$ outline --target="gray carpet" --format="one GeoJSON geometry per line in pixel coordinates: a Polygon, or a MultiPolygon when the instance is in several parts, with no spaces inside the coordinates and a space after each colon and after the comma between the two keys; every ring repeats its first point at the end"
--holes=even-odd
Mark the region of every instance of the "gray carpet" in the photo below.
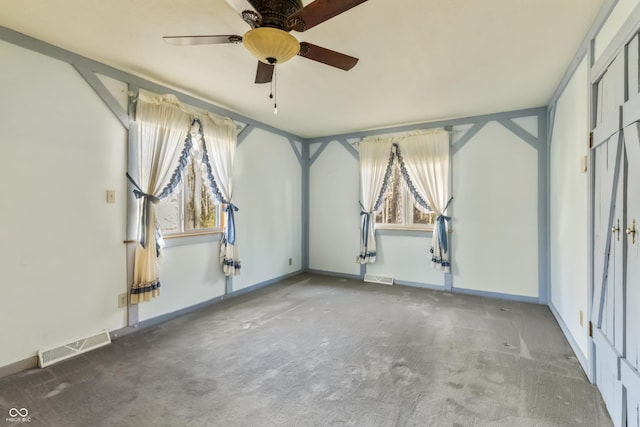
{"type": "Polygon", "coordinates": [[[10,407],[28,408],[32,426],[436,426],[611,426],[599,392],[588,381],[547,307],[396,286],[392,287],[304,274],[238,298],[231,299],[114,341],[112,345],[42,370],[33,370],[0,380],[0,426],[10,407]]]}

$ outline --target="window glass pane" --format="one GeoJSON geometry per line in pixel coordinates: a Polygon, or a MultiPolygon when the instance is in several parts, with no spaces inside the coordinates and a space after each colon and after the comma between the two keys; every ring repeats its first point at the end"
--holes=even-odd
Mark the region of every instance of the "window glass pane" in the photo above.
{"type": "Polygon", "coordinates": [[[396,161],[392,166],[392,173],[390,177],[389,185],[385,194],[383,204],[380,212],[376,217],[376,222],[383,224],[403,224],[404,210],[405,201],[403,195],[403,179],[396,161]]]}
{"type": "Polygon", "coordinates": [[[435,217],[435,213],[426,213],[418,209],[414,204],[413,209],[412,224],[421,224],[425,225],[434,224],[435,217]]]}
{"type": "Polygon", "coordinates": [[[200,187],[200,203],[199,224],[199,228],[214,228],[217,226],[216,221],[216,204],[212,201],[208,191],[204,183],[201,183],[200,187]]]}
{"type": "Polygon", "coordinates": [[[406,185],[397,161],[392,164],[393,168],[389,183],[380,212],[376,216],[376,224],[406,225],[429,225],[434,223],[435,217],[434,213],[426,213],[416,208],[412,198],[406,185]]]}
{"type": "Polygon", "coordinates": [[[190,161],[186,168],[184,178],[187,191],[185,193],[185,231],[190,231],[209,228],[214,228],[216,224],[216,207],[210,197],[202,179],[200,167],[196,162],[190,161]]]}
{"type": "Polygon", "coordinates": [[[182,218],[180,210],[181,206],[180,202],[183,197],[183,187],[180,183],[175,191],[156,205],[156,215],[161,229],[163,233],[178,233],[182,231],[182,218]]]}
{"type": "Polygon", "coordinates": [[[183,173],[182,179],[172,194],[158,203],[156,210],[158,219],[162,232],[167,235],[198,231],[220,227],[218,215],[219,211],[219,203],[210,197],[202,178],[199,164],[190,159],[183,173]]]}
{"type": "Polygon", "coordinates": [[[185,169],[183,177],[185,185],[185,231],[189,230],[193,230],[197,228],[197,219],[196,210],[198,195],[195,191],[196,185],[196,177],[200,174],[196,174],[194,162],[190,161],[185,169]]]}

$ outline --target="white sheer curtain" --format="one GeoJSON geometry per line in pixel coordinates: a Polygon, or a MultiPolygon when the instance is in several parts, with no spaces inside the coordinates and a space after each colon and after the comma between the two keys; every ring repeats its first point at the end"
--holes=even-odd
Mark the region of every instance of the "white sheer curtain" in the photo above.
{"type": "Polygon", "coordinates": [[[170,194],[179,182],[188,157],[191,146],[190,138],[187,138],[191,122],[190,115],[182,110],[176,97],[169,95],[151,98],[140,95],[137,102],[136,114],[138,167],[138,179],[128,176],[135,188],[133,193],[142,202],[140,220],[138,229],[140,241],[135,253],[134,275],[130,298],[132,304],[147,301],[159,295],[159,281],[157,256],[159,255],[161,237],[156,219],[155,204],[170,194]]]}
{"type": "Polygon", "coordinates": [[[221,241],[220,258],[225,276],[239,275],[241,266],[238,254],[235,230],[235,222],[234,213],[239,209],[232,203],[233,189],[233,169],[237,138],[237,131],[234,122],[230,119],[207,114],[199,117],[202,125],[204,140],[204,167],[205,181],[209,190],[221,203],[225,204],[226,217],[224,234],[221,241]]]}
{"type": "Polygon", "coordinates": [[[450,271],[450,265],[447,230],[447,223],[450,218],[444,215],[450,201],[449,194],[449,133],[443,130],[420,131],[406,136],[397,142],[397,153],[404,178],[415,201],[419,208],[426,209],[430,208],[436,215],[436,221],[433,234],[431,252],[434,267],[440,267],[446,271],[450,271]]]}
{"type": "Polygon", "coordinates": [[[392,142],[390,138],[379,138],[373,137],[364,139],[359,146],[361,191],[362,199],[361,205],[362,209],[361,249],[358,258],[359,264],[375,263],[377,252],[374,231],[374,218],[382,203],[385,189],[389,179],[393,159],[392,142]]]}

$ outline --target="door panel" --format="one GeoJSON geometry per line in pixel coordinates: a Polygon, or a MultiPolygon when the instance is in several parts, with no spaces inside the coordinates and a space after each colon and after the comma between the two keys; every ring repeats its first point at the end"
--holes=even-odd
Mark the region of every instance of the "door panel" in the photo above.
{"type": "Polygon", "coordinates": [[[623,53],[615,59],[597,84],[597,97],[594,116],[597,127],[593,130],[594,146],[592,153],[594,160],[593,217],[593,286],[591,311],[594,378],[615,426],[624,426],[626,414],[625,399],[626,392],[620,377],[620,361],[625,349],[625,305],[624,248],[626,241],[623,233],[625,197],[624,139],[621,130],[622,108],[625,98],[625,58],[623,53]]]}
{"type": "Polygon", "coordinates": [[[616,270],[615,252],[617,239],[617,234],[612,233],[612,229],[617,223],[616,217],[619,219],[622,203],[616,199],[624,193],[617,191],[621,183],[622,147],[620,135],[616,134],[607,141],[597,147],[594,151],[597,172],[595,185],[594,206],[594,285],[592,312],[592,321],[595,327],[601,329],[604,335],[614,344],[615,338],[616,323],[623,320],[616,320],[616,294],[622,290],[621,272],[616,270]]]}
{"type": "MultiPolygon", "coordinates": [[[[625,234],[626,244],[626,327],[626,359],[634,369],[639,370],[640,348],[640,247],[639,236],[636,231],[635,235],[625,234]]],[[[640,135],[639,128],[640,124],[635,123],[625,128],[625,146],[628,168],[626,179],[627,194],[625,230],[634,226],[634,219],[636,230],[640,225],[640,135]]]]}
{"type": "Polygon", "coordinates": [[[608,118],[614,116],[617,112],[619,106],[623,104],[625,100],[625,85],[624,83],[625,59],[623,54],[619,54],[609,67],[601,79],[597,84],[598,93],[597,97],[596,116],[597,126],[601,123],[606,122],[608,118]]]}
{"type": "Polygon", "coordinates": [[[632,98],[638,95],[640,91],[639,59],[640,48],[638,35],[636,35],[628,45],[627,49],[628,61],[627,59],[628,73],[628,98],[632,98]]]}
{"type": "Polygon", "coordinates": [[[637,370],[630,366],[624,359],[621,365],[621,378],[624,385],[624,390],[626,394],[626,425],[629,427],[640,427],[640,377],[637,370]]]}
{"type": "Polygon", "coordinates": [[[615,425],[620,426],[640,427],[640,244],[638,232],[640,225],[640,39],[636,33],[595,85],[593,136],[594,175],[592,229],[593,236],[592,321],[593,330],[592,339],[594,379],[602,395],[615,425]],[[620,116],[614,116],[617,109],[620,116]],[[611,136],[617,130],[620,134],[611,136]]]}
{"type": "Polygon", "coordinates": [[[621,404],[623,392],[622,382],[618,381],[618,362],[619,356],[612,347],[606,337],[598,330],[594,329],[593,340],[597,350],[596,359],[595,381],[606,405],[609,413],[615,425],[621,425],[615,421],[622,419],[622,406],[621,404]]]}
{"type": "Polygon", "coordinates": [[[617,133],[606,141],[594,149],[596,176],[594,192],[594,286],[592,312],[595,376],[595,382],[599,389],[609,412],[616,426],[622,426],[624,411],[624,389],[619,377],[619,362],[624,346],[624,306],[623,302],[624,286],[622,263],[622,248],[625,240],[618,227],[618,222],[622,228],[622,219],[624,195],[623,180],[624,175],[622,141],[621,133],[617,133]]]}

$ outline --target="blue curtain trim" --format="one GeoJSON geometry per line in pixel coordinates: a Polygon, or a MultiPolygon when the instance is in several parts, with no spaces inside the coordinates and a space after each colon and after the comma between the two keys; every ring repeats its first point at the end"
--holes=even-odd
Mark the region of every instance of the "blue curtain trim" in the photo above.
{"type": "Polygon", "coordinates": [[[442,265],[444,267],[449,267],[451,266],[450,261],[445,261],[440,258],[437,258],[434,254],[434,249],[432,248],[431,247],[429,252],[432,254],[431,262],[442,265]]]}
{"type": "Polygon", "coordinates": [[[432,210],[428,204],[418,193],[415,187],[410,178],[400,150],[398,144],[394,144],[396,150],[396,154],[398,158],[401,172],[409,190],[417,204],[423,208],[427,210],[432,210]]]}
{"type": "Polygon", "coordinates": [[[450,262],[446,261],[444,261],[437,259],[434,256],[432,259],[432,262],[438,264],[442,265],[442,267],[449,267],[451,266],[450,262]]]}
{"type": "Polygon", "coordinates": [[[203,154],[202,159],[205,165],[207,174],[207,179],[209,180],[210,186],[218,202],[223,203],[228,203],[224,198],[214,178],[208,154],[206,147],[206,144],[203,144],[203,154]]]}
{"type": "Polygon", "coordinates": [[[367,252],[363,254],[361,254],[359,255],[359,259],[364,259],[368,258],[375,257],[377,256],[377,252],[367,252]]]}
{"type": "Polygon", "coordinates": [[[231,259],[223,259],[222,264],[225,266],[230,266],[235,267],[233,268],[237,270],[241,269],[241,265],[240,261],[235,261],[231,259]]]}
{"type": "Polygon", "coordinates": [[[381,188],[377,199],[373,207],[372,212],[376,212],[382,204],[384,200],[384,196],[388,188],[391,175],[392,171],[392,166],[395,154],[391,148],[387,166],[383,180],[383,184],[381,188]]]}
{"type": "MultiPolygon", "coordinates": [[[[185,139],[185,145],[180,156],[178,165],[174,171],[171,178],[169,182],[161,192],[158,198],[161,199],[168,197],[175,189],[182,179],[182,175],[185,168],[188,163],[190,153],[193,145],[191,132],[190,131],[185,139]]],[[[192,127],[197,121],[199,124],[199,120],[195,119],[192,123],[192,127]]],[[[200,125],[199,133],[202,135],[202,128],[200,125]]]]}
{"type": "Polygon", "coordinates": [[[132,288],[131,290],[131,294],[141,294],[149,292],[156,290],[161,287],[160,282],[156,282],[156,283],[151,284],[144,287],[136,288],[132,288]]]}

